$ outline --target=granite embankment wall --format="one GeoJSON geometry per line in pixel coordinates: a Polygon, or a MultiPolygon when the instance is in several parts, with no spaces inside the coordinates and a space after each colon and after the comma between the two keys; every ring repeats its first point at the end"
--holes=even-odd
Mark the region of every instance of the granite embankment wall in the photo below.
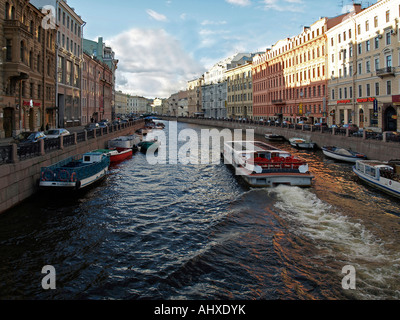
{"type": "Polygon", "coordinates": [[[290,128],[286,128],[246,123],[225,121],[221,121],[210,119],[178,118],[167,118],[165,120],[182,122],[207,126],[215,128],[242,129],[253,129],[256,135],[260,135],[263,136],[268,133],[283,135],[286,139],[295,138],[303,138],[317,143],[318,147],[329,146],[335,146],[345,148],[350,148],[355,151],[365,154],[369,159],[387,161],[394,159],[400,159],[400,142],[388,142],[376,140],[366,139],[366,137],[357,137],[337,135],[327,132],[324,133],[320,131],[313,132],[290,128]]]}
{"type": "Polygon", "coordinates": [[[109,140],[122,136],[132,134],[138,129],[144,127],[144,121],[138,121],[133,124],[110,133],[100,135],[95,137],[78,143],[75,135],[75,144],[67,147],[63,147],[59,150],[54,151],[22,161],[14,161],[14,163],[0,165],[0,214],[3,213],[27,199],[35,194],[38,190],[41,168],[52,165],[69,157],[85,153],[94,150],[106,148],[109,140]]]}

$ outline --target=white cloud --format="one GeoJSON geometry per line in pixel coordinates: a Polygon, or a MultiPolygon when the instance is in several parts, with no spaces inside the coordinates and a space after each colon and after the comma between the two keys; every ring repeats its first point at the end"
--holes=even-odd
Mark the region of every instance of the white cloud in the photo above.
{"type": "Polygon", "coordinates": [[[269,10],[281,11],[298,12],[303,11],[303,7],[299,6],[303,4],[303,0],[263,0],[262,2],[264,5],[264,9],[269,10]]]}
{"type": "Polygon", "coordinates": [[[164,21],[164,22],[168,20],[166,16],[156,12],[156,11],[149,9],[145,11],[147,12],[147,14],[152,18],[155,20],[160,21],[164,21]]]}
{"type": "Polygon", "coordinates": [[[243,6],[247,6],[251,4],[251,0],[226,0],[226,2],[227,2],[234,5],[243,6]]]}
{"type": "Polygon", "coordinates": [[[160,29],[133,29],[119,34],[109,41],[111,46],[116,53],[116,57],[119,61],[117,73],[117,89],[127,93],[144,96],[150,98],[158,97],[167,98],[173,93],[186,88],[187,81],[200,76],[204,72],[204,68],[182,49],[180,43],[164,30],[160,29]]]}
{"type": "Polygon", "coordinates": [[[224,25],[228,23],[225,21],[215,21],[205,20],[201,22],[201,25],[205,26],[206,25],[224,25]]]}

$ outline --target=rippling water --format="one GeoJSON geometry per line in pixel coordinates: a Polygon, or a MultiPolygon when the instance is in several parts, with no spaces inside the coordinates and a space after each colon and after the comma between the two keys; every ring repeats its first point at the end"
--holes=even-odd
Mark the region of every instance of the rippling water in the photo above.
{"type": "MultiPolygon", "coordinates": [[[[166,165],[152,166],[147,163],[145,155],[137,153],[129,160],[112,168],[110,176],[102,183],[78,198],[41,195],[0,216],[0,299],[281,299],[400,299],[399,254],[400,232],[400,202],[358,183],[351,170],[351,165],[325,159],[321,152],[298,151],[285,144],[277,145],[308,160],[316,179],[313,189],[302,189],[283,186],[273,189],[249,189],[222,163],[215,165],[166,165]],[[57,272],[57,291],[44,291],[41,286],[43,275],[41,271],[44,265],[53,265],[57,272]],[[342,268],[347,265],[353,265],[357,272],[357,290],[343,290],[342,285],[342,268]]],[[[202,127],[179,123],[179,130],[190,128],[200,131],[202,127]]]]}

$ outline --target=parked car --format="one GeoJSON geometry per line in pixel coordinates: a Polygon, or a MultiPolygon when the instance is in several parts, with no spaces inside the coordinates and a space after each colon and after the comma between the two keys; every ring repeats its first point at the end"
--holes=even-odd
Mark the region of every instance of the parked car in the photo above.
{"type": "Polygon", "coordinates": [[[35,143],[40,142],[38,141],[42,140],[46,139],[46,136],[44,132],[32,132],[27,138],[19,143],[19,145],[21,145],[35,143]]]}
{"type": "Polygon", "coordinates": [[[92,123],[88,124],[85,128],[86,131],[93,131],[100,128],[99,124],[97,123],[92,123]]]}
{"type": "Polygon", "coordinates": [[[103,122],[99,122],[101,123],[98,123],[100,129],[101,128],[107,128],[107,124],[103,122]]]}
{"type": "Polygon", "coordinates": [[[22,142],[27,140],[27,138],[34,132],[22,132],[16,136],[13,141],[13,143],[18,144],[22,142]]]}
{"type": "Polygon", "coordinates": [[[54,139],[58,138],[62,136],[67,136],[71,134],[68,130],[64,129],[54,129],[47,131],[45,134],[47,139],[54,139]]]}
{"type": "Polygon", "coordinates": [[[345,124],[341,127],[344,129],[350,129],[348,130],[352,133],[354,133],[359,131],[359,127],[357,125],[353,124],[345,124]]]}
{"type": "Polygon", "coordinates": [[[319,127],[323,127],[328,128],[328,124],[326,123],[315,123],[315,126],[319,127]]]}

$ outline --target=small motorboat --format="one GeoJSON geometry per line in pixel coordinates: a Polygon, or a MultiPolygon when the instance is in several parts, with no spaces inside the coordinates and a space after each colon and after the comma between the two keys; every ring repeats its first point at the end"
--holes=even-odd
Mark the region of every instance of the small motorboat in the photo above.
{"type": "Polygon", "coordinates": [[[138,145],[139,144],[141,140],[140,136],[134,134],[132,135],[126,136],[122,136],[115,139],[109,141],[108,144],[108,149],[131,149],[136,150],[138,145]]]}
{"type": "Polygon", "coordinates": [[[371,186],[397,198],[400,198],[400,160],[393,160],[388,162],[384,162],[371,160],[362,160],[356,162],[356,164],[353,168],[353,172],[365,183],[371,186]]]}
{"type": "Polygon", "coordinates": [[[140,151],[140,152],[145,153],[151,148],[155,152],[158,150],[161,145],[161,144],[158,140],[154,139],[152,140],[144,141],[140,142],[138,146],[140,151]]]}
{"type": "Polygon", "coordinates": [[[110,161],[112,164],[121,162],[133,156],[133,152],[132,148],[117,148],[115,149],[102,149],[94,151],[96,152],[100,152],[105,154],[109,156],[110,157],[110,161]]]}
{"type": "Polygon", "coordinates": [[[316,145],[315,143],[311,142],[301,138],[291,138],[293,139],[289,139],[289,141],[291,145],[292,146],[299,149],[315,149],[316,145]]]}
{"type": "Polygon", "coordinates": [[[355,163],[360,160],[365,160],[367,159],[366,155],[353,151],[350,149],[346,149],[338,147],[330,146],[326,146],[322,148],[324,155],[328,157],[333,159],[342,161],[355,163]]]}
{"type": "Polygon", "coordinates": [[[283,141],[286,139],[281,135],[271,133],[267,133],[265,136],[266,139],[270,141],[283,141]]]}

